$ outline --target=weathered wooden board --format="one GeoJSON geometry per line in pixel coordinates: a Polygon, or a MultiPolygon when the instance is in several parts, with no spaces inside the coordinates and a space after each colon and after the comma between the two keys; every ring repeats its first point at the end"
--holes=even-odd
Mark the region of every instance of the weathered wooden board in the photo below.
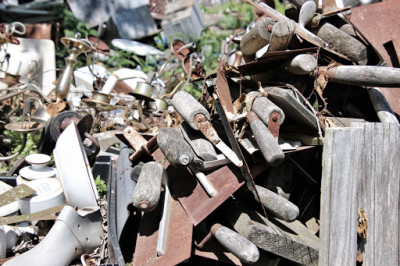
{"type": "Polygon", "coordinates": [[[400,126],[395,123],[363,123],[365,124],[354,123],[352,126],[358,127],[363,126],[363,142],[362,172],[357,195],[358,207],[360,207],[365,211],[368,225],[368,230],[366,236],[365,249],[363,257],[363,266],[376,265],[399,265],[399,194],[400,152],[399,148],[400,138],[400,126]]]}
{"type": "Polygon", "coordinates": [[[323,167],[321,189],[321,224],[320,239],[321,243],[319,265],[355,265],[357,248],[357,236],[358,210],[363,209],[368,227],[366,238],[362,241],[361,250],[363,254],[363,265],[399,265],[399,167],[400,153],[399,149],[400,135],[400,127],[398,123],[352,123],[351,128],[332,128],[327,130],[325,140],[323,154],[323,167]]]}
{"type": "Polygon", "coordinates": [[[362,135],[363,131],[362,128],[331,128],[327,129],[325,137],[322,162],[323,166],[321,186],[320,227],[320,243],[319,266],[336,265],[355,265],[356,260],[357,240],[357,213],[356,196],[358,181],[361,177],[361,157],[363,141],[362,135]]]}

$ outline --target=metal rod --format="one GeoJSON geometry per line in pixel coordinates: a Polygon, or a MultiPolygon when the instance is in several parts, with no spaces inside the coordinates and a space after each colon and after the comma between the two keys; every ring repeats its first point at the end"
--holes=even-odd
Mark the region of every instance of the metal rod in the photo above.
{"type": "Polygon", "coordinates": [[[157,256],[162,256],[165,254],[167,246],[168,234],[168,226],[170,214],[171,196],[169,188],[167,184],[167,182],[165,182],[164,195],[164,203],[162,217],[159,226],[157,242],[156,250],[157,256]]]}

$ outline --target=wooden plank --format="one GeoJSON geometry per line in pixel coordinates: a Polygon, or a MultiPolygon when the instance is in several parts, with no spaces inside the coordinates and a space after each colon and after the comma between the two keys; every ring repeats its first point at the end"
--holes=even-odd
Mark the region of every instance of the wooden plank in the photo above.
{"type": "Polygon", "coordinates": [[[323,165],[321,187],[321,217],[319,265],[354,265],[356,261],[357,237],[357,213],[356,196],[358,181],[361,177],[361,156],[362,150],[363,140],[361,136],[363,132],[362,128],[355,127],[351,128],[331,128],[327,129],[324,143],[322,163],[323,165]]]}
{"type": "Polygon", "coordinates": [[[365,244],[364,259],[363,265],[399,265],[399,180],[400,166],[399,162],[400,156],[399,146],[400,136],[400,126],[396,123],[378,123],[360,124],[356,123],[352,126],[363,126],[364,136],[364,146],[362,166],[363,172],[361,176],[360,188],[358,196],[358,204],[366,213],[368,228],[365,244]]]}
{"type": "Polygon", "coordinates": [[[321,229],[320,233],[321,243],[319,265],[354,265],[357,246],[356,240],[357,222],[357,209],[362,208],[365,213],[368,226],[366,237],[360,244],[363,254],[363,265],[399,265],[399,194],[400,152],[398,148],[400,140],[400,125],[396,123],[352,123],[350,128],[330,128],[326,132],[323,154],[323,166],[321,190],[321,229]]]}

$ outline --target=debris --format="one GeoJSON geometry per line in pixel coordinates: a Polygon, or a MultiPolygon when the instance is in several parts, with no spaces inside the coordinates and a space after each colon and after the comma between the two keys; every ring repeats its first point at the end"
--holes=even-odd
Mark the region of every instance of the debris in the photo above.
{"type": "MultiPolygon", "coordinates": [[[[68,1],[74,15],[99,26],[97,37],[88,29],[86,36],[60,37],[68,53],[65,67],[56,84],[44,79],[42,67],[31,68],[16,51],[8,50],[6,45],[20,41],[14,35],[22,33],[22,24],[0,25],[3,74],[0,85],[0,167],[12,168],[1,180],[10,183],[11,192],[25,183],[36,190],[3,203],[20,202],[19,206],[3,212],[0,223],[17,225],[24,220],[34,231],[28,239],[14,236],[6,254],[9,266],[23,263],[42,264],[84,264],[151,265],[204,264],[211,259],[217,263],[272,265],[294,263],[305,265],[369,263],[374,255],[389,265],[396,265],[398,234],[391,234],[398,225],[398,187],[386,183],[395,183],[396,167],[391,165],[395,156],[398,124],[396,107],[386,93],[399,87],[395,37],[378,38],[375,31],[365,29],[364,13],[371,21],[374,12],[367,8],[338,7],[334,1],[327,0],[321,5],[314,1],[296,1],[281,14],[265,1],[241,3],[256,9],[257,18],[249,24],[229,32],[217,49],[223,51],[214,63],[214,39],[197,41],[204,26],[199,1],[142,1],[128,4],[121,0],[94,5],[76,1],[68,1]],[[375,183],[381,190],[370,190],[371,173],[386,182],[375,183]],[[386,232],[378,223],[392,229],[386,232]],[[149,45],[153,37],[158,45],[149,45]],[[385,242],[381,235],[394,242],[385,242]],[[132,16],[143,9],[139,17],[132,16]],[[381,217],[391,217],[390,223],[381,217]]],[[[44,52],[25,56],[28,61],[43,62],[44,52]]],[[[241,23],[243,18],[227,8],[224,13],[241,23]]],[[[377,13],[394,6],[380,2],[377,13]]]]}

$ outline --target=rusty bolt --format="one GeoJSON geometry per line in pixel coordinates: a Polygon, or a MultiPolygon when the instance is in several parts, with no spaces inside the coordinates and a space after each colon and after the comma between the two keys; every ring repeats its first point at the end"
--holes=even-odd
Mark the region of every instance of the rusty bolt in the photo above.
{"type": "Polygon", "coordinates": [[[146,210],[148,208],[149,204],[147,201],[141,201],[139,204],[141,210],[146,210]]]}

